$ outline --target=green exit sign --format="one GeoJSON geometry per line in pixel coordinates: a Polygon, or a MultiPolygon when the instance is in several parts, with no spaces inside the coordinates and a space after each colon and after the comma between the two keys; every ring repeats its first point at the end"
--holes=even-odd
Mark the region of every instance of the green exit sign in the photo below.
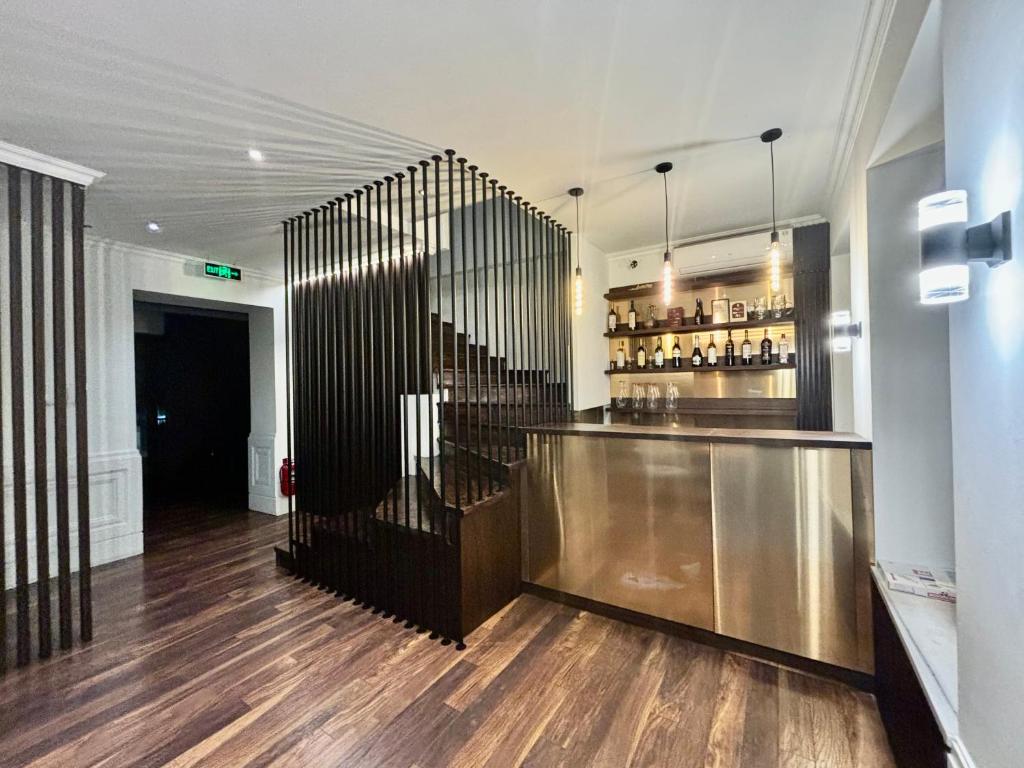
{"type": "Polygon", "coordinates": [[[226,265],[206,262],[205,265],[205,276],[229,280],[241,281],[241,273],[240,269],[226,265]]]}

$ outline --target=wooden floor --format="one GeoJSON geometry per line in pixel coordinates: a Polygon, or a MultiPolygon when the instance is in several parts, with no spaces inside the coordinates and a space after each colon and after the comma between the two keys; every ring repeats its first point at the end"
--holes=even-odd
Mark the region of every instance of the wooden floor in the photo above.
{"type": "Polygon", "coordinates": [[[97,638],[92,644],[0,678],[0,765],[80,766],[189,765],[216,766],[641,766],[888,766],[892,763],[872,697],[842,686],[524,595],[467,639],[467,650],[459,652],[304,585],[274,567],[272,547],[286,538],[286,522],[255,514],[182,511],[165,516],[158,533],[147,535],[147,554],[95,572],[97,638]]]}

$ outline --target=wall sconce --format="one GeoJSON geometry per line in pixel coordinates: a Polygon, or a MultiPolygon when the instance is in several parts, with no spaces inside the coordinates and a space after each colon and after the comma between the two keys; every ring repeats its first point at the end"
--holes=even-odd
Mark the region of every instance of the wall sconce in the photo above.
{"type": "Polygon", "coordinates": [[[1011,215],[1009,211],[1003,212],[987,223],[968,228],[967,192],[963,190],[950,190],[922,198],[918,204],[918,225],[920,233],[920,264],[919,283],[921,304],[942,304],[968,300],[970,278],[969,261],[983,261],[990,267],[998,266],[1011,259],[1011,215]]]}
{"type": "Polygon", "coordinates": [[[834,352],[845,353],[852,351],[852,338],[862,338],[862,326],[860,322],[853,323],[850,311],[843,310],[831,313],[830,322],[832,334],[832,348],[834,352]]]}

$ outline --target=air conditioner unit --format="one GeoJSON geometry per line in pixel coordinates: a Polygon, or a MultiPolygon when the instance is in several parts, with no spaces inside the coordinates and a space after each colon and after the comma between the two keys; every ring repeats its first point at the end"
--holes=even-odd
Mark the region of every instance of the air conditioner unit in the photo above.
{"type": "MultiPolygon", "coordinates": [[[[677,247],[673,252],[673,265],[678,276],[684,277],[750,268],[767,267],[767,253],[769,245],[769,234],[763,233],[744,235],[677,247]]],[[[783,252],[783,264],[792,262],[792,229],[784,229],[779,231],[783,252]]]]}

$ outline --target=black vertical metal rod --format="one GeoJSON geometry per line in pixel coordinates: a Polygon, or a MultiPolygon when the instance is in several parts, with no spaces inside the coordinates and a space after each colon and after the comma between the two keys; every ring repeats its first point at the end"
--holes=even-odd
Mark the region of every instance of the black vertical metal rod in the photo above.
{"type": "Polygon", "coordinates": [[[346,344],[345,348],[346,370],[345,402],[346,414],[346,449],[345,486],[347,490],[345,510],[346,550],[346,596],[356,605],[360,605],[357,527],[358,502],[356,485],[354,479],[358,473],[359,436],[356,430],[358,409],[356,380],[358,364],[356,353],[358,330],[357,326],[356,283],[358,279],[358,265],[353,260],[352,207],[353,193],[346,193],[345,237],[347,273],[344,303],[346,314],[346,344]]]}
{"type": "Polygon", "coordinates": [[[558,420],[559,394],[560,389],[558,383],[561,372],[558,354],[558,322],[560,315],[558,308],[557,278],[558,274],[557,266],[555,224],[549,216],[547,223],[547,239],[548,245],[547,254],[549,278],[548,304],[549,320],[549,354],[554,372],[551,384],[551,395],[549,399],[549,420],[558,420]]]}
{"type": "Polygon", "coordinates": [[[517,195],[514,199],[515,206],[511,213],[514,215],[515,241],[515,264],[517,291],[518,321],[516,325],[518,341],[518,356],[517,381],[521,390],[521,401],[517,408],[517,451],[519,453],[521,433],[518,429],[525,425],[525,409],[529,400],[530,392],[526,380],[527,357],[525,344],[526,340],[524,300],[524,276],[522,238],[523,232],[521,210],[522,197],[517,195]]]}
{"type": "Polygon", "coordinates": [[[475,342],[475,369],[474,373],[475,383],[476,423],[475,438],[476,493],[478,501],[483,499],[482,467],[482,423],[481,378],[483,371],[481,361],[481,341],[479,311],[479,277],[477,231],[477,166],[470,164],[471,182],[471,221],[472,233],[471,237],[472,251],[473,286],[472,290],[474,323],[473,330],[475,342]]]}
{"type": "MultiPolygon", "coordinates": [[[[431,525],[432,561],[431,590],[433,609],[433,625],[430,639],[438,639],[443,626],[440,582],[441,566],[443,555],[443,542],[438,539],[439,519],[445,515],[445,427],[441,409],[444,398],[444,344],[442,298],[441,229],[440,155],[433,155],[431,159],[433,163],[434,199],[436,298],[438,338],[437,386],[438,402],[434,402],[432,390],[431,397],[431,425],[436,419],[438,424],[438,445],[440,449],[438,463],[440,489],[440,508],[432,511],[431,525]]],[[[423,179],[426,184],[426,168],[423,179]]],[[[426,210],[423,219],[427,222],[426,210]]],[[[432,477],[431,486],[435,487],[432,477]]]]}
{"type": "MultiPolygon", "coordinates": [[[[455,515],[461,512],[460,498],[459,455],[461,443],[459,425],[459,414],[457,404],[459,400],[458,329],[456,317],[456,282],[454,200],[454,150],[448,148],[445,152],[447,159],[448,212],[449,235],[450,291],[452,338],[453,390],[452,411],[454,415],[453,453],[453,471],[450,478],[454,488],[455,515]]],[[[446,616],[442,644],[450,644],[454,634],[453,605],[455,598],[452,589],[451,573],[455,570],[450,565],[452,560],[449,545],[449,516],[447,510],[447,495],[442,503],[442,544],[444,555],[444,581],[446,616]]],[[[464,251],[463,239],[460,239],[460,251],[464,251]]]]}
{"type": "MultiPolygon", "coordinates": [[[[354,293],[357,306],[357,339],[358,349],[357,360],[358,382],[355,394],[358,405],[355,413],[358,423],[356,434],[358,438],[357,460],[362,466],[366,460],[366,448],[369,428],[366,408],[368,396],[367,384],[369,362],[367,358],[367,311],[365,289],[368,269],[364,271],[362,188],[354,192],[356,203],[356,250],[357,268],[354,277],[354,293]]],[[[367,543],[366,539],[365,510],[370,501],[365,473],[356,473],[358,491],[356,495],[355,526],[356,557],[358,578],[357,604],[369,608],[371,604],[369,585],[371,580],[366,552],[367,543]]]]}
{"type": "Polygon", "coordinates": [[[398,550],[399,537],[397,529],[399,518],[398,490],[400,482],[401,441],[400,424],[401,412],[398,389],[398,367],[405,357],[398,349],[396,323],[398,288],[398,268],[394,256],[393,201],[393,177],[385,176],[387,201],[387,278],[388,294],[386,303],[387,331],[389,358],[385,365],[389,369],[387,390],[390,407],[388,426],[388,476],[390,484],[390,518],[386,518],[385,526],[389,531],[392,553],[391,566],[387,574],[391,596],[385,617],[395,619],[400,612],[401,586],[398,573],[401,559],[398,550]]]}
{"type": "Polygon", "coordinates": [[[322,307],[322,287],[320,257],[321,244],[320,223],[320,209],[313,208],[313,220],[312,242],[313,250],[313,270],[311,288],[313,314],[312,319],[313,343],[311,348],[313,361],[312,394],[313,405],[311,412],[313,422],[312,441],[315,475],[313,481],[315,494],[312,520],[311,543],[314,547],[316,572],[315,579],[319,589],[324,589],[325,557],[323,542],[323,518],[324,514],[323,491],[323,449],[322,388],[323,364],[322,354],[323,342],[322,307]]]}
{"type": "MultiPolygon", "coordinates": [[[[496,358],[497,343],[492,341],[490,331],[490,290],[488,244],[488,173],[480,172],[482,195],[481,203],[482,221],[483,280],[484,314],[484,337],[487,350],[486,357],[486,376],[485,387],[487,422],[487,477],[488,495],[494,494],[493,474],[493,448],[495,429],[500,423],[495,414],[500,414],[492,396],[492,358],[496,358]]],[[[500,440],[500,430],[498,434],[500,440]]]]}
{"type": "Polygon", "coordinates": [[[297,575],[308,581],[309,554],[305,539],[305,526],[306,500],[309,489],[307,479],[308,468],[304,463],[308,458],[306,450],[308,405],[306,397],[306,379],[308,345],[306,315],[308,302],[305,245],[308,233],[307,218],[304,214],[296,218],[295,227],[297,231],[297,251],[295,255],[295,274],[296,291],[294,295],[296,306],[296,337],[295,352],[297,377],[294,383],[296,398],[295,447],[296,471],[296,532],[298,563],[297,575]]]}
{"type": "Polygon", "coordinates": [[[312,360],[313,332],[311,316],[313,303],[312,290],[311,233],[311,213],[307,211],[304,215],[304,283],[303,288],[304,328],[303,332],[304,346],[303,384],[304,420],[303,456],[300,466],[304,466],[305,492],[302,498],[303,536],[305,555],[304,582],[314,582],[315,556],[312,550],[311,531],[311,519],[315,489],[315,471],[312,441],[314,419],[312,411],[312,383],[313,365],[312,360]]]}
{"type": "Polygon", "coordinates": [[[305,554],[301,545],[301,522],[303,490],[303,468],[299,466],[298,462],[302,455],[303,420],[304,416],[302,393],[304,347],[303,342],[303,320],[302,249],[303,238],[302,219],[301,215],[292,218],[291,228],[294,244],[290,258],[290,274],[293,288],[292,295],[292,389],[294,401],[293,408],[293,441],[292,456],[295,485],[293,492],[294,522],[293,561],[293,575],[302,577],[305,554]]]}
{"type": "MultiPolygon", "coordinates": [[[[286,393],[286,444],[285,451],[289,464],[294,458],[292,450],[292,394],[291,390],[293,371],[291,365],[292,341],[291,337],[292,327],[291,308],[293,304],[291,299],[292,283],[290,259],[293,248],[293,229],[290,220],[284,220],[282,224],[283,240],[284,309],[285,331],[285,372],[284,376],[286,393]]],[[[288,530],[289,550],[292,560],[292,567],[294,571],[294,506],[293,501],[294,487],[287,498],[288,512],[288,530]]]]}
{"type": "Polygon", "coordinates": [[[542,372],[541,407],[537,417],[537,423],[547,421],[547,412],[550,399],[550,389],[549,385],[551,373],[547,332],[547,258],[545,236],[546,221],[547,217],[543,211],[538,211],[535,226],[535,240],[537,244],[535,250],[538,286],[537,295],[538,324],[537,329],[542,372]]]}
{"type": "Polygon", "coordinates": [[[69,649],[73,643],[70,546],[67,399],[66,299],[65,283],[66,271],[65,247],[64,182],[51,177],[52,322],[54,397],[54,442],[58,571],[59,644],[61,649],[69,649]]]}
{"type": "Polygon", "coordinates": [[[88,436],[87,425],[87,394],[84,238],[84,187],[72,184],[72,263],[75,390],[76,472],[79,558],[79,585],[80,637],[83,642],[91,641],[93,634],[91,587],[91,546],[88,436]]]}
{"type": "MultiPolygon", "coordinates": [[[[430,290],[433,283],[431,270],[429,186],[429,162],[424,160],[419,162],[421,169],[421,193],[423,200],[422,220],[423,224],[423,270],[422,291],[423,311],[425,320],[424,349],[425,370],[427,377],[426,387],[427,403],[428,486],[426,498],[432,499],[435,488],[435,433],[434,424],[437,412],[434,406],[435,386],[433,341],[430,290]]],[[[426,596],[424,608],[424,623],[435,635],[438,624],[435,577],[436,573],[436,532],[432,505],[427,506],[428,528],[421,569],[426,596]]]]}
{"type": "Polygon", "coordinates": [[[45,268],[43,234],[43,176],[33,172],[29,174],[30,182],[31,210],[32,298],[31,309],[32,323],[33,441],[34,446],[35,524],[37,579],[37,618],[39,634],[39,658],[48,658],[52,652],[49,552],[49,513],[47,455],[46,377],[45,300],[45,268]]]}
{"type": "MultiPolygon", "coordinates": [[[[398,247],[399,258],[398,269],[399,296],[398,307],[400,313],[396,319],[400,330],[399,357],[401,370],[400,449],[400,481],[403,489],[402,522],[403,539],[410,540],[411,508],[409,494],[409,436],[408,432],[409,410],[409,370],[410,360],[408,334],[408,309],[407,302],[408,272],[405,251],[403,172],[396,172],[396,180],[398,247]]],[[[402,619],[409,620],[411,613],[409,563],[406,558],[400,562],[399,578],[401,613],[396,615],[395,621],[402,619]]]]}
{"type": "Polygon", "coordinates": [[[29,601],[25,434],[24,371],[24,332],[22,251],[21,169],[8,165],[9,290],[10,314],[10,344],[12,447],[12,475],[14,508],[16,619],[17,646],[16,663],[20,666],[29,663],[31,646],[29,601]]]}
{"type": "Polygon", "coordinates": [[[380,606],[384,618],[391,618],[394,594],[390,577],[395,559],[395,538],[388,522],[389,510],[391,506],[391,466],[389,458],[391,435],[390,425],[393,400],[389,393],[389,384],[394,375],[387,357],[394,352],[387,342],[387,290],[390,272],[390,252],[385,259],[383,244],[382,197],[383,180],[375,180],[376,237],[377,253],[377,289],[375,293],[376,319],[374,333],[378,340],[377,362],[379,373],[378,395],[380,404],[377,425],[377,497],[381,499],[380,524],[374,527],[380,534],[380,556],[378,590],[382,596],[380,606]]]}
{"type": "MultiPolygon", "coordinates": [[[[373,245],[372,185],[366,184],[356,194],[365,194],[365,213],[361,213],[357,225],[357,241],[361,236],[365,225],[365,249],[360,247],[359,291],[362,311],[361,342],[363,353],[361,370],[363,381],[360,391],[363,422],[363,437],[360,443],[361,450],[363,499],[359,514],[364,584],[364,604],[376,614],[380,614],[376,557],[374,547],[372,521],[376,513],[378,478],[376,448],[379,395],[376,384],[379,373],[375,366],[376,348],[374,330],[376,323],[375,314],[375,271],[372,263],[373,245]],[[361,263],[365,253],[365,268],[361,263]]],[[[361,204],[357,196],[357,207],[361,204]]]]}
{"type": "Polygon", "coordinates": [[[509,408],[514,408],[518,394],[518,390],[510,391],[509,383],[510,369],[514,369],[514,359],[509,341],[510,332],[509,301],[511,290],[509,274],[506,219],[507,198],[505,185],[499,185],[498,190],[500,203],[497,211],[500,221],[500,244],[502,279],[501,301],[502,305],[502,348],[505,364],[501,373],[505,399],[503,427],[504,425],[504,462],[511,464],[513,460],[512,453],[512,412],[509,408]]]}
{"type": "MultiPolygon", "coordinates": [[[[507,403],[503,408],[501,388],[502,376],[502,368],[507,366],[504,348],[504,341],[499,345],[499,336],[502,332],[502,326],[499,320],[500,305],[499,300],[499,268],[497,194],[496,188],[497,182],[493,177],[490,181],[491,191],[490,219],[491,223],[491,249],[493,276],[493,282],[494,340],[495,374],[494,391],[496,395],[496,405],[498,417],[498,436],[495,442],[497,447],[497,458],[499,462],[503,462],[502,441],[507,439],[507,433],[504,422],[504,415],[507,411],[507,403]],[[500,347],[501,357],[496,353],[500,347]]],[[[502,479],[500,474],[497,481],[498,490],[502,488],[502,479]]],[[[491,385],[489,380],[489,394],[491,385]]]]}
{"type": "MultiPolygon", "coordinates": [[[[457,161],[459,165],[460,205],[459,213],[462,292],[464,346],[463,364],[465,372],[466,406],[466,423],[467,431],[471,434],[469,420],[468,395],[470,383],[469,378],[470,363],[469,342],[467,273],[468,265],[466,257],[465,216],[466,201],[465,194],[465,168],[466,160],[458,157],[457,161]]],[[[471,485],[471,468],[466,462],[464,470],[467,500],[472,504],[473,496],[471,485]]],[[[460,437],[459,420],[460,402],[457,396],[453,405],[456,419],[456,437],[460,437]]],[[[456,453],[462,452],[464,446],[460,443],[456,443],[456,453]]],[[[462,485],[463,477],[457,477],[457,488],[462,485]]],[[[470,443],[468,438],[465,442],[467,450],[470,443]]],[[[465,455],[468,462],[468,449],[465,455]]]]}
{"type": "Polygon", "coordinates": [[[320,513],[322,544],[325,564],[321,587],[327,591],[334,591],[335,562],[333,540],[334,500],[330,481],[335,444],[331,437],[330,421],[334,414],[331,405],[330,375],[331,359],[329,348],[332,331],[330,308],[331,280],[330,262],[333,258],[333,229],[330,223],[330,205],[321,205],[322,247],[321,271],[319,281],[319,297],[321,324],[321,335],[318,353],[321,363],[321,405],[319,414],[321,447],[321,469],[320,482],[322,503],[320,513]]]}
{"type": "Polygon", "coordinates": [[[562,361],[562,414],[563,420],[568,420],[568,402],[569,398],[568,387],[567,342],[568,338],[567,325],[572,305],[567,291],[565,251],[566,232],[564,227],[559,225],[558,257],[559,273],[558,287],[560,299],[560,353],[562,361]]]}
{"type": "Polygon", "coordinates": [[[342,557],[339,549],[340,535],[340,508],[341,497],[337,479],[340,462],[341,443],[338,420],[338,371],[339,361],[337,353],[338,330],[337,297],[340,287],[337,249],[341,242],[337,238],[336,213],[337,203],[332,199],[329,204],[329,265],[326,285],[325,310],[328,318],[325,351],[328,361],[328,404],[329,416],[327,420],[328,442],[330,462],[325,480],[330,501],[328,521],[329,541],[332,563],[330,589],[337,594],[341,584],[341,571],[342,557]]]}
{"type": "Polygon", "coordinates": [[[417,195],[416,166],[411,165],[407,167],[409,174],[409,207],[411,227],[412,286],[413,292],[413,345],[412,356],[415,366],[414,378],[415,396],[415,455],[416,523],[414,539],[416,543],[416,556],[413,561],[415,571],[413,588],[415,592],[415,612],[411,619],[422,631],[424,627],[424,610],[425,602],[424,589],[425,581],[422,567],[423,549],[423,536],[422,501],[424,497],[422,486],[422,423],[421,396],[423,392],[422,372],[423,362],[421,355],[423,348],[421,335],[423,326],[421,322],[422,307],[422,258],[418,251],[416,195],[417,195]]]}
{"type": "Polygon", "coordinates": [[[526,301],[529,368],[529,376],[531,384],[531,400],[525,424],[530,425],[535,424],[535,417],[540,401],[539,352],[537,341],[537,273],[535,264],[536,254],[535,227],[535,217],[533,213],[537,208],[524,201],[524,211],[526,228],[524,234],[526,254],[526,272],[527,294],[526,301]]]}

